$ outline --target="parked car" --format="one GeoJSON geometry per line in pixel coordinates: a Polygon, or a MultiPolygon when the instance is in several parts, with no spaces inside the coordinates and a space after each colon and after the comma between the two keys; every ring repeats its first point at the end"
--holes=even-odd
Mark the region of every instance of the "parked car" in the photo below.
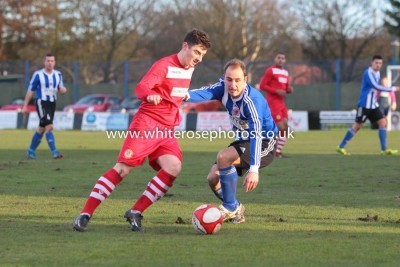
{"type": "Polygon", "coordinates": [[[125,113],[127,112],[133,115],[136,113],[142,101],[134,96],[129,96],[125,98],[124,99],[119,105],[115,105],[111,106],[108,110],[110,112],[116,112],[125,113]]]}
{"type": "Polygon", "coordinates": [[[92,94],[86,96],[82,98],[74,104],[68,105],[64,108],[64,111],[79,113],[83,113],[87,111],[90,112],[104,112],[108,110],[111,106],[120,104],[122,100],[121,96],[110,94],[92,94]]]}
{"type": "Polygon", "coordinates": [[[184,102],[181,106],[181,110],[186,113],[196,112],[211,111],[223,111],[227,110],[225,108],[220,101],[214,100],[210,100],[212,101],[198,102],[200,103],[184,102]]]}
{"type": "MultiPolygon", "coordinates": [[[[15,98],[8,104],[6,104],[0,108],[0,110],[9,111],[16,111],[21,112],[25,101],[23,97],[17,97],[19,98],[15,98]]],[[[28,104],[27,109],[28,112],[36,112],[35,101],[35,100],[33,97],[28,104]]]]}

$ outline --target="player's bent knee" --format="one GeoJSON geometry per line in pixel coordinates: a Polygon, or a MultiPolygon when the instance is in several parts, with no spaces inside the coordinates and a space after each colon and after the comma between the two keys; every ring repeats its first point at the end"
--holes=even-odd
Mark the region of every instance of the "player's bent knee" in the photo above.
{"type": "Polygon", "coordinates": [[[387,122],[385,118],[381,119],[377,121],[379,128],[386,128],[387,124],[387,122]]]}
{"type": "Polygon", "coordinates": [[[219,178],[217,174],[216,176],[214,172],[213,174],[210,173],[207,177],[208,182],[211,187],[212,187],[216,186],[219,182],[219,178]]]}
{"type": "Polygon", "coordinates": [[[164,166],[163,169],[168,173],[176,177],[177,176],[179,175],[181,171],[182,165],[180,161],[176,161],[178,162],[170,162],[172,163],[167,166],[164,166]]]}
{"type": "Polygon", "coordinates": [[[50,132],[53,131],[54,127],[53,129],[53,124],[50,124],[45,126],[45,130],[46,132],[50,132]]]}
{"type": "Polygon", "coordinates": [[[218,168],[224,168],[230,166],[232,164],[233,160],[230,159],[230,156],[227,150],[221,150],[217,155],[217,162],[218,168]]]}
{"type": "Polygon", "coordinates": [[[114,167],[113,168],[121,177],[122,178],[126,177],[126,175],[128,175],[132,169],[133,167],[130,166],[123,163],[116,163],[114,167]]]}
{"type": "Polygon", "coordinates": [[[38,133],[42,135],[45,133],[45,128],[39,126],[37,130],[38,133]]]}

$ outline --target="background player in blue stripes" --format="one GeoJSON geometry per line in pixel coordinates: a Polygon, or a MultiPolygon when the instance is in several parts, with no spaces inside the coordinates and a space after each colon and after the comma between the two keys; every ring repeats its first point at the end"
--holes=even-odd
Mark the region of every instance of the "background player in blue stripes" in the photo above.
{"type": "Polygon", "coordinates": [[[224,66],[224,76],[218,83],[195,90],[188,91],[187,101],[194,102],[200,102],[210,100],[220,100],[226,108],[230,116],[232,127],[236,134],[236,141],[232,143],[226,148],[219,151],[216,162],[212,167],[207,178],[210,186],[213,191],[223,202],[219,207],[224,218],[224,221],[231,220],[236,223],[241,223],[245,221],[244,212],[245,208],[236,198],[236,190],[238,179],[238,174],[241,175],[243,170],[247,171],[243,182],[246,192],[251,191],[257,187],[259,180],[259,169],[266,166],[273,161],[276,141],[275,137],[278,131],[272,117],[267,103],[264,97],[258,90],[247,84],[246,66],[243,62],[237,59],[232,59],[224,66]]]}
{"type": "Polygon", "coordinates": [[[36,159],[37,157],[35,152],[42,139],[44,134],[54,159],[61,159],[63,156],[56,148],[55,140],[53,132],[53,120],[56,107],[56,98],[58,90],[61,94],[65,94],[67,90],[64,86],[61,72],[54,69],[56,61],[55,60],[55,56],[51,54],[47,54],[44,59],[44,68],[35,72],[32,77],[25,98],[25,100],[22,112],[27,113],[27,105],[36,92],[36,100],[35,102],[38,115],[40,120],[38,129],[34,134],[29,148],[26,154],[27,159],[36,159]]]}
{"type": "Polygon", "coordinates": [[[358,103],[355,123],[349,128],[342,141],[336,149],[338,153],[345,155],[351,155],[344,149],[347,144],[361,128],[366,119],[369,119],[371,123],[377,122],[379,128],[378,132],[381,146],[381,155],[389,155],[396,154],[398,150],[387,149],[387,121],[385,116],[381,111],[377,102],[377,95],[378,91],[384,91],[389,92],[394,91],[398,91],[400,88],[395,86],[391,87],[380,85],[380,70],[384,61],[380,55],[374,55],[372,59],[371,66],[365,70],[362,79],[361,91],[358,103]]]}

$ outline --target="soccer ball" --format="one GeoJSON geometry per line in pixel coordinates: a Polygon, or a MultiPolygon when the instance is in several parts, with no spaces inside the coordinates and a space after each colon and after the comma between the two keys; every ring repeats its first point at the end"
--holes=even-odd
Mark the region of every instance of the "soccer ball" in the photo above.
{"type": "Polygon", "coordinates": [[[221,229],[223,218],[221,213],[218,208],[213,205],[209,204],[203,204],[195,209],[193,213],[192,220],[192,224],[194,228],[198,233],[203,234],[213,234],[217,233],[221,229]]]}

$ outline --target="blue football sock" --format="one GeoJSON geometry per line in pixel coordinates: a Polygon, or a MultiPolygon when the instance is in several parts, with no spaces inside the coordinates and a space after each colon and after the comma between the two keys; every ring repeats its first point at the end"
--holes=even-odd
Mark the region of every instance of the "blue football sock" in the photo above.
{"type": "Polygon", "coordinates": [[[351,139],[352,139],[356,132],[352,129],[354,128],[349,128],[342,141],[339,146],[340,148],[344,148],[351,139]]]}
{"type": "Polygon", "coordinates": [[[387,146],[387,129],[385,128],[379,128],[378,132],[381,146],[381,150],[383,151],[386,150],[387,146]]]}
{"type": "Polygon", "coordinates": [[[219,169],[221,188],[222,188],[223,202],[223,206],[227,209],[231,211],[235,210],[235,209],[238,204],[238,202],[236,198],[236,190],[238,179],[238,177],[235,166],[230,166],[226,168],[221,168],[219,169]]]}
{"type": "Polygon", "coordinates": [[[54,136],[52,132],[46,132],[46,136],[47,142],[49,147],[53,154],[56,151],[55,140],[54,136]]]}
{"type": "Polygon", "coordinates": [[[31,152],[35,152],[35,151],[39,145],[42,139],[43,135],[42,135],[36,131],[33,135],[32,138],[31,144],[29,148],[30,153],[31,152]]]}

